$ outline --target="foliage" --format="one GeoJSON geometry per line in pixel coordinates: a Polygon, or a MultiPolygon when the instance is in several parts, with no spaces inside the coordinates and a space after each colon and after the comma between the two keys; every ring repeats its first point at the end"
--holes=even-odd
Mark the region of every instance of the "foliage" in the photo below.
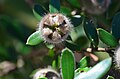
{"type": "MultiPolygon", "coordinates": [[[[30,76],[31,72],[39,68],[50,66],[55,70],[62,74],[62,79],[81,79],[79,78],[88,79],[97,79],[101,78],[112,79],[119,79],[117,75],[112,75],[115,73],[114,72],[109,74],[112,76],[108,76],[109,71],[113,68],[113,60],[114,54],[113,50],[114,50],[119,46],[120,34],[120,25],[119,27],[120,21],[120,5],[118,0],[111,0],[111,4],[110,5],[108,9],[104,8],[105,10],[106,11],[100,14],[96,12],[98,10],[101,10],[94,7],[89,8],[87,7],[90,3],[85,0],[83,1],[86,1],[85,7],[83,4],[84,4],[82,0],[34,0],[36,1],[30,0],[20,0],[16,1],[2,0],[0,2],[0,13],[1,11],[0,18],[0,33],[1,37],[0,42],[0,68],[2,62],[7,61],[10,63],[8,64],[14,64],[15,67],[7,72],[4,73],[3,71],[5,68],[0,69],[0,79],[31,79],[34,75],[35,73],[30,76]],[[60,13],[64,15],[69,18],[73,26],[67,39],[61,43],[55,44],[48,43],[46,40],[44,40],[39,29],[35,30],[37,25],[47,13],[60,13]],[[89,13],[88,9],[91,10],[96,10],[95,12],[96,13],[89,13]],[[14,4],[19,4],[20,5],[16,5],[14,4]],[[35,17],[33,15],[34,13],[35,17]]],[[[39,78],[40,79],[47,79],[47,76],[39,78]]],[[[101,1],[99,5],[99,6],[102,5],[101,1]]]]}

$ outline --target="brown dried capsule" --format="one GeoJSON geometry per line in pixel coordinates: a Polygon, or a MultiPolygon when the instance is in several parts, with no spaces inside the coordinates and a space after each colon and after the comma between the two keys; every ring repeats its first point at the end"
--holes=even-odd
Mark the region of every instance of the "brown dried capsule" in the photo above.
{"type": "Polygon", "coordinates": [[[52,14],[48,14],[44,16],[39,24],[39,29],[41,33],[42,38],[47,42],[52,43],[59,43],[65,40],[68,36],[71,30],[72,25],[70,21],[67,17],[62,14],[56,13],[52,14]]]}

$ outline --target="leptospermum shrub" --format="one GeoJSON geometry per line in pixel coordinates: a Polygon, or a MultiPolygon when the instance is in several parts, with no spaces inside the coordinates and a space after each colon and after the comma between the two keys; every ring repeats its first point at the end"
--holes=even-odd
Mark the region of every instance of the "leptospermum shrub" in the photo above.
{"type": "MultiPolygon", "coordinates": [[[[108,24],[109,25],[113,27],[109,27],[110,31],[107,31],[108,27],[107,27],[107,21],[105,17],[100,15],[105,14],[105,13],[109,7],[111,0],[104,0],[100,1],[96,0],[68,0],[69,3],[74,7],[81,11],[72,11],[71,14],[65,11],[66,9],[67,11],[68,7],[65,7],[64,9],[60,7],[60,0],[50,0],[49,7],[49,11],[48,11],[42,6],[38,4],[35,4],[33,8],[33,12],[35,16],[38,20],[37,30],[32,34],[28,37],[26,45],[35,45],[43,43],[44,44],[49,48],[49,53],[51,53],[53,57],[56,56],[56,57],[51,64],[51,68],[38,69],[34,71],[33,78],[34,79],[102,79],[105,75],[109,71],[112,64],[112,58],[114,58],[115,62],[115,63],[119,68],[120,64],[120,55],[119,57],[120,49],[119,45],[120,33],[120,25],[119,27],[120,21],[120,13],[117,13],[112,20],[112,24],[108,24]],[[115,56],[110,57],[110,51],[114,51],[115,56]]],[[[113,77],[108,75],[107,79],[113,79],[113,77]]]]}

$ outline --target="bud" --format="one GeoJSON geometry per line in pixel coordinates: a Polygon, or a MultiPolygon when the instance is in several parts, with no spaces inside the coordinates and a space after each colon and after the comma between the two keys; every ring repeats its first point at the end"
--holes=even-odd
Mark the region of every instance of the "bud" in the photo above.
{"type": "Polygon", "coordinates": [[[39,29],[41,33],[42,38],[47,42],[52,43],[59,43],[65,40],[68,36],[71,30],[72,25],[70,21],[67,17],[62,14],[56,13],[52,14],[48,14],[43,17],[39,24],[39,29]]]}

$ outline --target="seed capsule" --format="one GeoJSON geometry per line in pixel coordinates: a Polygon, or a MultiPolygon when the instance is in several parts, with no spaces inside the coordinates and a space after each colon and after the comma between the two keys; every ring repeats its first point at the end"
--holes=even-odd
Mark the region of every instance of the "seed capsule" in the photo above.
{"type": "Polygon", "coordinates": [[[45,77],[49,79],[60,79],[60,75],[54,70],[52,69],[47,68],[43,69],[39,69],[35,74],[33,77],[33,79],[37,79],[45,77]]]}
{"type": "Polygon", "coordinates": [[[65,40],[68,36],[71,30],[72,25],[70,21],[67,17],[62,14],[56,13],[52,14],[48,14],[44,16],[39,24],[39,29],[41,33],[41,35],[46,42],[53,43],[59,43],[65,40]]]}

